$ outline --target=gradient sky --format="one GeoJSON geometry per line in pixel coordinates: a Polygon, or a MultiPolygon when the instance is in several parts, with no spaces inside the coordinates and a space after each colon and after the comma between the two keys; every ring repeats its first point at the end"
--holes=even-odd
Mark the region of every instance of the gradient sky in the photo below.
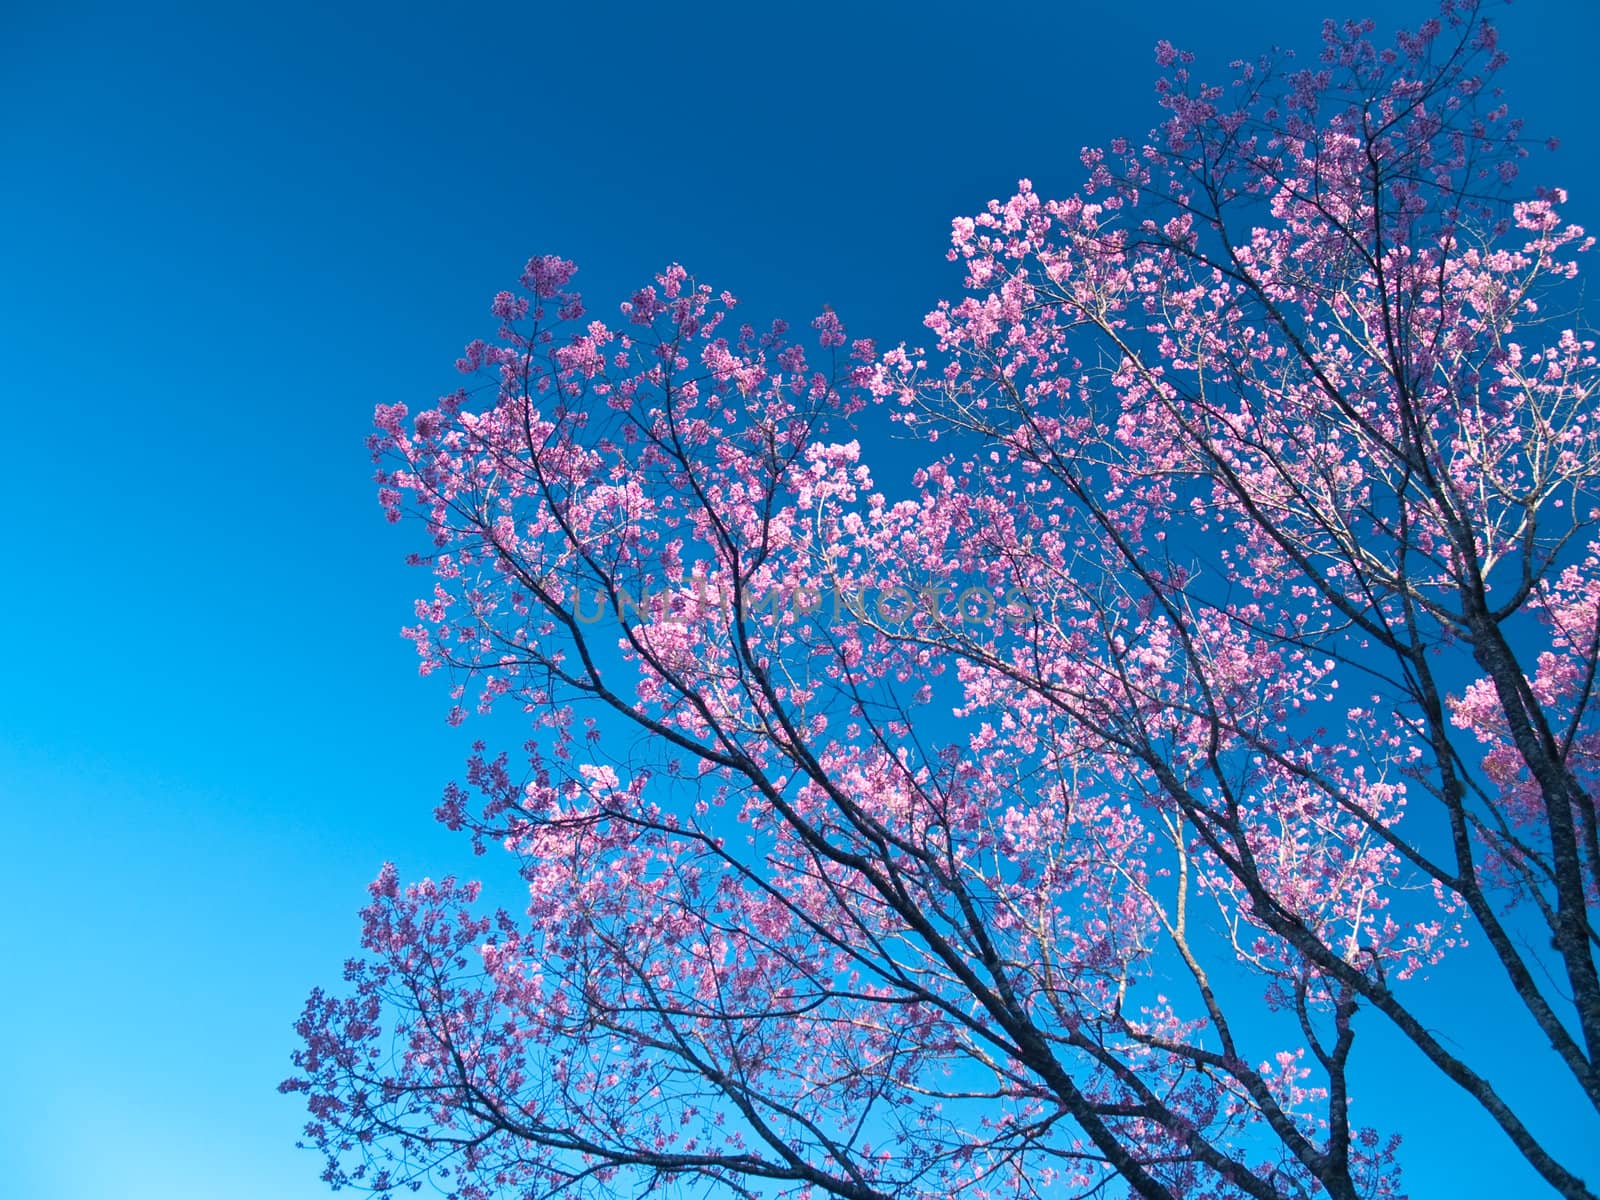
{"type": "MultiPolygon", "coordinates": [[[[411,649],[396,636],[422,578],[400,565],[411,539],[383,524],[362,443],[376,401],[425,405],[456,380],[450,366],[464,341],[492,330],[487,301],[534,251],[573,257],[597,313],[673,259],[762,314],[805,320],[830,301],[855,335],[916,339],[922,314],[960,282],[943,257],[950,221],[1029,176],[1046,195],[1078,180],[1078,147],[1152,125],[1153,42],[1165,36],[1213,66],[1274,44],[1312,46],[1321,17],[1381,10],[1387,26],[1429,11],[1416,2],[912,4],[489,5],[446,17],[440,7],[10,3],[0,11],[0,508],[11,526],[0,713],[0,876],[11,899],[0,929],[0,1027],[9,1031],[0,1106],[0,1192],[26,1200],[304,1200],[325,1195],[313,1155],[294,1152],[300,1101],[277,1096],[303,996],[355,950],[364,885],[388,857],[408,876],[472,867],[466,845],[435,827],[429,812],[479,730],[446,728],[444,687],[417,679],[411,649]]],[[[1600,227],[1600,164],[1591,98],[1600,4],[1528,0],[1500,15],[1512,102],[1536,134],[1565,142],[1547,177],[1570,188],[1572,217],[1600,227]]],[[[1407,1133],[1409,1175],[1419,1194],[1520,1196],[1528,1176],[1484,1120],[1454,1101],[1378,1092],[1369,1102],[1407,1133]]],[[[1576,1134],[1515,1036],[1500,1037],[1494,987],[1454,965],[1437,982],[1512,1094],[1544,1097],[1542,1117],[1557,1139],[1576,1134]]]]}

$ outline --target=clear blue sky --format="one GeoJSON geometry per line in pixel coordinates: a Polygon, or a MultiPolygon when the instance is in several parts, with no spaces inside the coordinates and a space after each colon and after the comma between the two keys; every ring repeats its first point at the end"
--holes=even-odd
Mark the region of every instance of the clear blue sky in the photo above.
{"type": "MultiPolygon", "coordinates": [[[[1077,148],[1151,125],[1152,43],[1164,36],[1215,63],[1274,44],[1311,46],[1321,17],[1380,10],[1389,25],[1430,10],[1412,1],[892,4],[492,5],[447,14],[442,6],[10,3],[0,12],[0,506],[9,527],[0,719],[0,868],[9,903],[0,930],[0,1027],[9,1031],[0,1097],[0,1190],[24,1200],[304,1200],[323,1195],[313,1156],[293,1151],[300,1104],[277,1096],[302,998],[355,948],[364,885],[388,857],[410,876],[472,865],[465,846],[434,826],[429,812],[476,731],[445,728],[443,687],[416,678],[410,648],[396,636],[421,579],[399,564],[409,539],[382,523],[362,442],[375,401],[425,403],[455,382],[450,366],[464,341],[488,330],[487,301],[535,250],[577,258],[582,286],[599,309],[673,259],[764,313],[806,318],[830,301],[855,333],[915,339],[922,314],[959,282],[942,257],[950,221],[1029,175],[1046,194],[1078,179],[1077,148]]],[[[1564,139],[1549,179],[1570,187],[1574,217],[1600,227],[1600,163],[1591,100],[1600,4],[1531,0],[1501,14],[1513,102],[1535,132],[1564,139]]],[[[1418,1193],[1516,1196],[1522,1179],[1484,1123],[1455,1108],[1378,1095],[1372,1105],[1404,1121],[1418,1193]]],[[[1495,1043],[1495,1010],[1468,971],[1441,980],[1478,1013],[1476,1036],[1495,1043]]],[[[1493,1052],[1511,1093],[1544,1091],[1514,1041],[1493,1052]]]]}

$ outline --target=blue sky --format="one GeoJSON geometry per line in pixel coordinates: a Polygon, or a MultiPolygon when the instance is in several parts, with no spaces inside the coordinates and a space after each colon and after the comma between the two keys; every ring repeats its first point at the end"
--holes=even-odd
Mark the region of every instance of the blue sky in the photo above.
{"type": "MultiPolygon", "coordinates": [[[[507,5],[446,14],[440,6],[32,5],[16,0],[0,18],[0,347],[4,396],[0,501],[11,525],[0,734],[1,867],[11,903],[0,929],[0,1023],[11,1032],[0,1104],[0,1168],[9,1194],[39,1200],[319,1197],[315,1159],[291,1149],[302,1111],[277,1094],[303,997],[355,948],[364,886],[386,857],[412,875],[472,866],[465,846],[434,826],[429,813],[476,731],[447,729],[443,687],[416,678],[411,649],[396,636],[421,578],[400,565],[410,541],[381,521],[362,443],[376,401],[424,404],[455,383],[451,365],[463,342],[489,330],[488,300],[534,251],[574,257],[593,308],[604,308],[672,259],[766,313],[805,319],[830,301],[855,334],[915,339],[922,314],[959,282],[943,258],[950,222],[1029,175],[1046,195],[1078,179],[1077,148],[1151,125],[1152,43],[1163,36],[1215,63],[1274,44],[1311,46],[1321,17],[1382,9],[1388,25],[1429,11],[1420,3],[891,4],[507,5]]],[[[1588,92],[1600,5],[1534,1],[1501,14],[1512,100],[1534,131],[1564,140],[1548,180],[1569,187],[1574,217],[1600,226],[1600,159],[1588,92]]],[[[1514,1195],[1523,1177],[1483,1122],[1459,1107],[1373,1098],[1409,1122],[1411,1179],[1424,1191],[1491,1179],[1514,1195]]],[[[1469,1022],[1515,1092],[1544,1093],[1486,1001],[1469,1022]]],[[[1482,981],[1453,967],[1440,986],[1476,996],[1482,981]]],[[[1569,1132],[1554,1092],[1543,1116],[1569,1132]]]]}

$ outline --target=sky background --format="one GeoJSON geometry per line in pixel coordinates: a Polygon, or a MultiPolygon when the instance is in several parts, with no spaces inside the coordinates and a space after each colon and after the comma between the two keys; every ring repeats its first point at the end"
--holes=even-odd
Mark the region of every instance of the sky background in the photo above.
{"type": "MultiPolygon", "coordinates": [[[[0,674],[0,873],[8,903],[0,929],[0,1027],[9,1031],[0,1096],[0,1188],[24,1200],[307,1200],[324,1195],[314,1155],[294,1151],[301,1102],[278,1096],[304,995],[355,950],[365,885],[388,858],[407,876],[471,868],[471,854],[429,815],[479,729],[447,729],[445,685],[417,679],[411,648],[396,635],[424,578],[400,563],[414,538],[382,522],[362,442],[377,401],[423,407],[457,381],[450,367],[465,341],[493,330],[487,302],[535,251],[576,258],[579,284],[598,315],[674,259],[763,315],[806,320],[828,301],[855,335],[916,340],[922,314],[960,285],[944,256],[950,222],[1029,176],[1046,196],[1078,181],[1078,148],[1150,128],[1156,38],[1195,49],[1214,78],[1228,59],[1276,44],[1312,48],[1321,18],[1382,10],[1386,30],[1432,6],[1356,0],[1299,3],[805,4],[415,6],[80,5],[0,4],[0,505],[11,527],[0,674]]],[[[1570,188],[1572,218],[1600,226],[1600,167],[1591,93],[1600,4],[1528,0],[1500,14],[1511,101],[1534,133],[1564,140],[1538,177],[1570,188]]],[[[1407,1134],[1409,1177],[1419,1194],[1521,1195],[1527,1174],[1484,1120],[1457,1103],[1379,1091],[1370,1102],[1407,1134]]],[[[1499,1020],[1494,992],[1462,965],[1438,980],[1512,1095],[1544,1096],[1541,1117],[1558,1141],[1578,1129],[1499,1020]]]]}

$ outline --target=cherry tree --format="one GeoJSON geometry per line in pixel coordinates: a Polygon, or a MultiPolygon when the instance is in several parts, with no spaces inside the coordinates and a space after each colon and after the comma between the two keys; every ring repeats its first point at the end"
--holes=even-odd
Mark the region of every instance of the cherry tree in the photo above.
{"type": "Polygon", "coordinates": [[[387,515],[426,524],[432,585],[409,631],[424,671],[451,675],[454,720],[509,707],[532,729],[517,754],[478,749],[437,815],[518,870],[522,897],[507,910],[484,905],[478,884],[379,876],[343,990],[312,993],[288,1090],[305,1094],[327,1181],[388,1194],[430,1182],[463,1199],[560,1195],[1378,1197],[1404,1194],[1396,1134],[1364,1124],[1351,1088],[1374,1077],[1372,1031],[1408,1040],[1436,1072],[1405,1086],[1460,1089],[1559,1196],[1595,1194],[1435,1020],[1427,973],[1450,953],[1501,975],[1558,1072],[1600,1113],[1595,674],[1600,654],[1600,441],[1592,401],[1597,361],[1572,309],[1585,234],[1560,216],[1563,193],[1522,187],[1523,136],[1492,84],[1503,57],[1477,7],[1451,1],[1436,20],[1382,48],[1367,24],[1327,25],[1319,61],[1241,60],[1221,87],[1193,79],[1188,55],[1160,46],[1162,123],[1147,139],[1085,152],[1086,183],[1064,200],[1019,193],[953,225],[966,296],[929,314],[930,348],[878,351],[826,311],[804,331],[739,324],[734,300],[669,267],[607,323],[588,316],[564,260],[536,257],[458,365],[486,383],[417,414],[381,405],[372,443],[387,515]],[[873,466],[912,445],[925,457],[909,481],[874,482],[873,466]],[[907,442],[860,436],[887,413],[907,442]]]}

